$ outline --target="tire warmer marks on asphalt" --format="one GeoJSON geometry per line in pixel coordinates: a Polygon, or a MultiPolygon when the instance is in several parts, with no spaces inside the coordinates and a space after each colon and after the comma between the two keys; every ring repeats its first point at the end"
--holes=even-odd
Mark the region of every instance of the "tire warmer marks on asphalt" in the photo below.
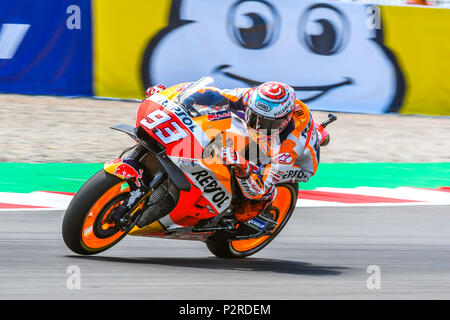
{"type": "MultiPolygon", "coordinates": [[[[450,205],[450,187],[444,187],[433,189],[405,187],[389,188],[366,187],[346,188],[332,188],[323,187],[312,190],[300,190],[296,207],[309,207],[362,206],[390,206],[413,205],[450,205]]],[[[73,197],[74,193],[38,191],[28,193],[16,193],[0,192],[0,211],[27,210],[65,210],[73,197]]]]}

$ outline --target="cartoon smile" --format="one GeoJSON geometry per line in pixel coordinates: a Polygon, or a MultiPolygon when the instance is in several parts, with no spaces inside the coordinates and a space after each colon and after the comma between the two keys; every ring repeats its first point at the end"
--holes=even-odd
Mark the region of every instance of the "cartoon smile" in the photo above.
{"type": "Polygon", "coordinates": [[[367,28],[367,6],[337,2],[329,3],[319,3],[312,1],[243,0],[215,1],[212,5],[210,0],[178,0],[172,2],[169,24],[150,40],[143,55],[142,78],[145,87],[162,83],[167,86],[198,79],[206,75],[212,75],[219,88],[255,87],[266,81],[278,81],[288,84],[295,90],[297,98],[306,103],[311,110],[375,113],[394,112],[402,105],[405,89],[404,78],[393,53],[383,41],[383,28],[367,28]]]}
{"type": "MultiPolygon", "coordinates": [[[[338,83],[328,85],[314,86],[299,86],[289,85],[297,92],[319,92],[308,97],[299,97],[300,100],[307,103],[319,98],[324,95],[331,90],[333,90],[343,86],[350,85],[354,83],[353,79],[344,76],[344,80],[338,83]]],[[[241,81],[252,87],[258,86],[264,82],[248,79],[223,70],[232,66],[228,65],[221,65],[213,70],[212,74],[219,73],[229,78],[236,80],[241,81]]]]}

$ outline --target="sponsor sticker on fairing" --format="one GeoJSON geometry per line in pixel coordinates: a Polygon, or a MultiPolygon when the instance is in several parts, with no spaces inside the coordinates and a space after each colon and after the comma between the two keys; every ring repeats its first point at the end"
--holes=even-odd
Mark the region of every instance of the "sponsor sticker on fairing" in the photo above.
{"type": "Polygon", "coordinates": [[[170,100],[166,97],[159,94],[155,94],[148,99],[156,102],[174,114],[189,130],[200,143],[204,149],[209,143],[210,141],[206,134],[195,122],[185,111],[182,107],[170,100]]]}
{"type": "Polygon", "coordinates": [[[231,112],[226,110],[222,111],[220,111],[208,114],[208,119],[209,121],[213,121],[225,119],[231,118],[231,112]]]}
{"type": "Polygon", "coordinates": [[[266,227],[268,223],[261,220],[256,217],[251,220],[247,222],[248,225],[253,228],[258,230],[259,231],[263,231],[266,227]]]}
{"type": "Polygon", "coordinates": [[[222,186],[210,172],[204,169],[199,169],[201,170],[191,171],[190,174],[193,177],[200,187],[208,200],[215,206],[220,210],[227,207],[230,200],[228,191],[224,188],[222,186]]]}
{"type": "Polygon", "coordinates": [[[215,210],[220,213],[221,212],[228,208],[231,203],[231,195],[228,191],[217,178],[212,171],[208,170],[197,162],[188,164],[184,164],[178,161],[178,165],[192,182],[203,192],[203,196],[207,199],[215,210]]]}

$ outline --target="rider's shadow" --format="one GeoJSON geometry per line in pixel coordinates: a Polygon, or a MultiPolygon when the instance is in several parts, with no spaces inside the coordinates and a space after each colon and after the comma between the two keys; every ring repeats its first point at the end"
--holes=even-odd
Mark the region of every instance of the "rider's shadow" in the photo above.
{"type": "Polygon", "coordinates": [[[338,266],[322,266],[304,262],[287,260],[257,258],[235,259],[222,259],[213,257],[205,258],[182,258],[170,257],[166,258],[160,257],[132,258],[126,258],[106,256],[67,256],[73,258],[77,258],[107,262],[155,265],[190,268],[205,269],[230,270],[255,272],[271,272],[276,273],[297,275],[320,276],[340,275],[342,271],[350,268],[338,266]]]}

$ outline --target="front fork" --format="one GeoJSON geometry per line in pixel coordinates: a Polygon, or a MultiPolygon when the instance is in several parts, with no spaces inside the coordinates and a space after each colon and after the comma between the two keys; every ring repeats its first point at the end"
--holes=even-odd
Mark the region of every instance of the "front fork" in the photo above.
{"type": "Polygon", "coordinates": [[[162,170],[156,173],[153,179],[149,183],[144,174],[145,171],[139,160],[146,151],[143,147],[138,145],[136,149],[131,153],[129,157],[123,158],[118,158],[105,164],[104,169],[106,172],[126,181],[129,186],[130,190],[129,196],[123,200],[120,206],[115,209],[109,218],[110,222],[114,222],[114,224],[124,231],[134,225],[138,218],[136,214],[142,203],[153,193],[156,188],[164,182],[167,176],[166,172],[162,170]]]}

